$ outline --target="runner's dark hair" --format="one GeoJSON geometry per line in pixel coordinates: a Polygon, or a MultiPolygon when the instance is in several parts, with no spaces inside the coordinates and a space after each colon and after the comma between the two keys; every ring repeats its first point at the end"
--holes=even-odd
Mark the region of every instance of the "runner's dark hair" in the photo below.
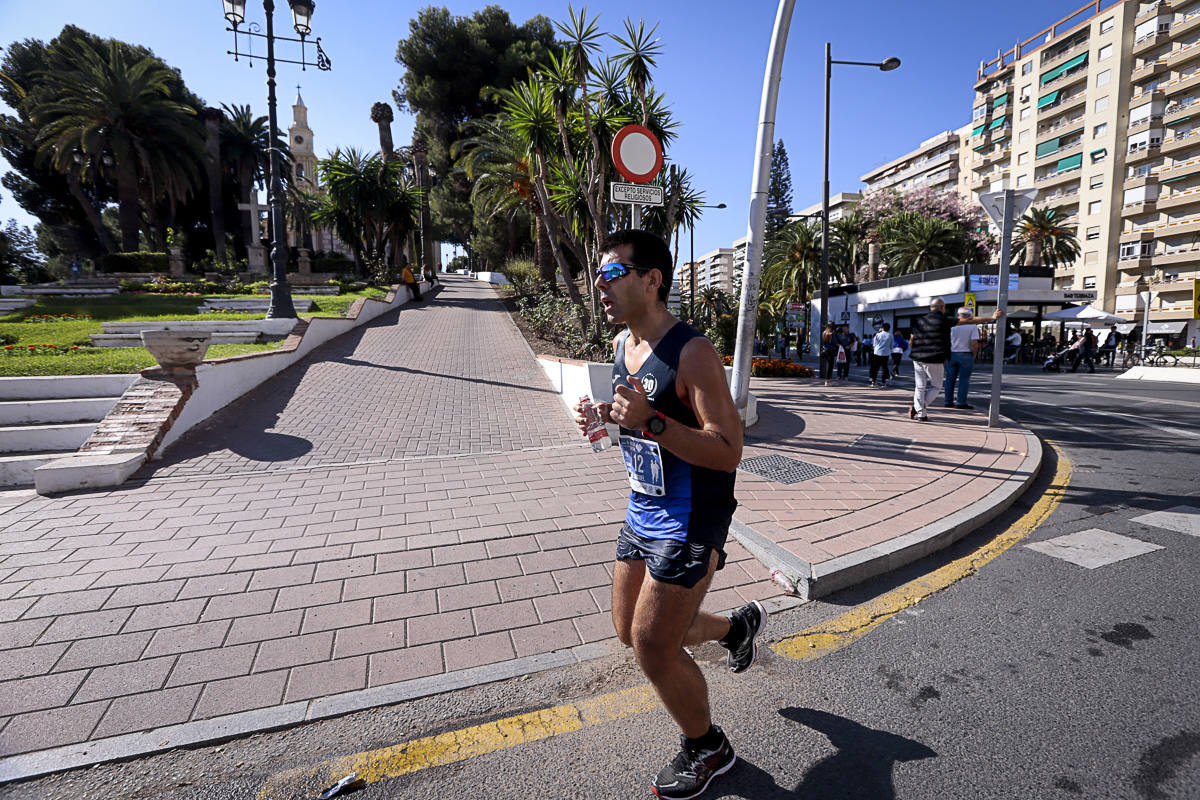
{"type": "Polygon", "coordinates": [[[658,290],[659,299],[664,303],[668,301],[673,277],[673,259],[667,242],[655,234],[639,229],[625,229],[612,232],[602,242],[602,250],[607,251],[626,244],[632,245],[632,257],[634,265],[641,268],[658,270],[662,276],[662,282],[658,290]]]}

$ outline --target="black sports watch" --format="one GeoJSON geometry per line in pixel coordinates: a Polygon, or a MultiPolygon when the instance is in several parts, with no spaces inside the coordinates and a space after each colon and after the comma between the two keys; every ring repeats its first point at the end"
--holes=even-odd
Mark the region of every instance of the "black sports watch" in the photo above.
{"type": "Polygon", "coordinates": [[[660,435],[666,430],[666,416],[661,412],[655,411],[648,424],[647,432],[654,436],[660,435]]]}

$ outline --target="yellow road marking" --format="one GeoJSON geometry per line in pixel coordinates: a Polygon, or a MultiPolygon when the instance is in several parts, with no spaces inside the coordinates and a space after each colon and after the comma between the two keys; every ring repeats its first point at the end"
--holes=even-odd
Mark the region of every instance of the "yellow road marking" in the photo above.
{"type": "Polygon", "coordinates": [[[650,686],[638,686],[563,705],[509,717],[500,720],[343,757],[269,776],[258,793],[258,800],[299,797],[294,790],[302,786],[308,789],[326,787],[352,771],[370,784],[428,768],[456,762],[652,710],[658,707],[657,697],[650,686]]]}
{"type": "Polygon", "coordinates": [[[786,658],[797,661],[813,661],[845,647],[861,638],[891,617],[972,574],[1026,537],[1047,519],[1059,504],[1070,482],[1072,467],[1066,456],[1058,447],[1051,444],[1058,457],[1057,469],[1045,494],[1023,515],[1006,530],[982,548],[949,563],[932,572],[821,624],[809,628],[773,644],[773,651],[786,658]]]}
{"type": "MultiPolygon", "coordinates": [[[[268,776],[258,794],[258,800],[274,800],[297,797],[301,786],[307,791],[329,785],[352,771],[371,784],[436,766],[440,766],[650,711],[660,707],[652,687],[643,685],[578,701],[348,756],[268,776]]],[[[1058,468],[1046,493],[1007,530],[984,547],[830,621],[788,637],[772,645],[772,649],[783,657],[799,661],[812,661],[860,639],[885,620],[971,574],[1029,535],[1058,507],[1071,478],[1071,464],[1057,446],[1058,468]]]]}

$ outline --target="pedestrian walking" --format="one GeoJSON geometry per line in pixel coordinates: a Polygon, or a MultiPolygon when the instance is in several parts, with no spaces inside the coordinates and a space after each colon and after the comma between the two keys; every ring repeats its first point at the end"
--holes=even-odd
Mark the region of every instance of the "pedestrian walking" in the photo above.
{"type": "Polygon", "coordinates": [[[886,387],[890,372],[889,361],[894,343],[894,338],[890,331],[890,324],[885,322],[872,340],[872,347],[870,367],[870,386],[877,386],[877,374],[880,381],[879,385],[886,387]]]}
{"type": "Polygon", "coordinates": [[[405,261],[403,265],[402,274],[402,281],[409,290],[411,299],[415,302],[421,301],[422,297],[419,285],[416,280],[409,264],[405,261]]]}
{"type": "MultiPolygon", "coordinates": [[[[659,798],[695,798],[736,762],[733,750],[723,730],[711,723],[706,680],[685,647],[715,640],[727,649],[727,667],[736,674],[750,668],[756,656],[755,640],[766,622],[765,610],[755,601],[724,617],[700,609],[714,573],[725,564],[724,546],[736,504],[734,493],[736,470],[742,454],[742,425],[727,386],[721,360],[712,344],[698,331],[673,317],[666,306],[672,279],[672,254],[663,239],[642,230],[624,230],[607,237],[595,284],[608,322],[626,326],[614,340],[613,401],[596,406],[603,420],[620,425],[620,441],[631,488],[625,522],[618,535],[613,576],[612,617],[619,641],[632,648],[640,666],[681,731],[681,751],[655,777],[651,789],[659,798]]],[[[586,432],[587,420],[577,405],[577,424],[586,432]]]]}
{"type": "MultiPolygon", "coordinates": [[[[928,421],[928,405],[937,394],[943,382],[945,363],[950,358],[950,332],[955,326],[945,314],[945,302],[940,298],[934,298],[930,303],[930,312],[914,320],[910,348],[911,357],[914,365],[914,398],[909,410],[909,417],[923,422],[928,421]]],[[[970,324],[986,322],[988,318],[971,318],[966,321],[970,324]]],[[[998,308],[991,319],[997,319],[1004,315],[998,308]]]]}
{"type": "Polygon", "coordinates": [[[969,389],[969,384],[979,346],[979,334],[975,326],[975,317],[969,308],[959,308],[957,315],[958,323],[950,330],[950,356],[945,365],[945,407],[950,408],[969,409],[974,408],[966,402],[969,389]],[[955,396],[957,386],[957,399],[955,396]]]}
{"type": "Polygon", "coordinates": [[[836,357],[836,374],[839,379],[848,379],[853,346],[855,342],[854,335],[850,332],[848,324],[843,324],[836,337],[839,351],[836,357]]]}
{"type": "Polygon", "coordinates": [[[909,346],[908,341],[898,329],[894,334],[893,346],[891,353],[891,378],[894,380],[900,378],[900,367],[904,353],[908,350],[909,346]]]}
{"type": "Polygon", "coordinates": [[[1114,323],[1110,328],[1103,343],[1100,348],[1101,353],[1104,357],[1106,366],[1110,368],[1114,366],[1116,354],[1120,344],[1121,338],[1121,334],[1114,323]]]}
{"type": "Polygon", "coordinates": [[[1093,331],[1089,328],[1080,340],[1077,351],[1077,355],[1070,371],[1076,373],[1081,363],[1086,361],[1090,373],[1095,373],[1095,362],[1098,345],[1098,341],[1093,331]]]}
{"type": "Polygon", "coordinates": [[[820,362],[820,374],[825,386],[829,386],[833,375],[836,357],[839,348],[837,344],[834,324],[830,321],[821,335],[819,356],[820,362]]]}

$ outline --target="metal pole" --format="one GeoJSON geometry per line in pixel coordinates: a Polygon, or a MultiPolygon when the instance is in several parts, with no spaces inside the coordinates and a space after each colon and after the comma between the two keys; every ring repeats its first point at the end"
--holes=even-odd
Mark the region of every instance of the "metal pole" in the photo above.
{"type": "Polygon", "coordinates": [[[641,206],[638,204],[632,204],[631,209],[631,227],[634,229],[641,229],[641,206]]]}
{"type": "Polygon", "coordinates": [[[694,257],[694,218],[690,226],[690,287],[689,318],[694,321],[695,315],[694,310],[695,306],[696,282],[696,265],[694,257]]]}
{"type": "Polygon", "coordinates": [[[781,74],[788,33],[795,0],[780,0],[776,17],[764,80],[759,119],[759,134],[756,148],[755,167],[751,191],[747,251],[742,284],[741,301],[731,391],[744,423],[748,398],[754,334],[756,318],[771,158],[774,141],[775,118],[781,74]]]}
{"type": "Polygon", "coordinates": [[[280,155],[277,145],[278,138],[273,25],[274,0],[264,0],[266,23],[268,106],[270,135],[269,166],[269,193],[268,200],[270,224],[272,277],[270,288],[270,302],[266,318],[297,318],[294,307],[287,278],[288,256],[285,225],[282,204],[282,190],[280,155]]]}
{"type": "MultiPolygon", "coordinates": [[[[997,308],[1007,313],[1008,285],[1010,271],[1011,241],[1014,224],[1014,191],[1008,188],[1004,195],[1004,205],[1003,222],[1001,228],[1001,243],[997,295],[997,308]]],[[[988,427],[996,427],[999,422],[1000,401],[1005,345],[1002,333],[1004,316],[996,321],[991,389],[988,414],[988,427]]]]}
{"type": "Polygon", "coordinates": [[[1146,287],[1146,295],[1141,336],[1141,348],[1142,358],[1145,358],[1148,331],[1150,308],[1152,297],[1151,287],[1148,281],[1146,287]]]}
{"type": "Polygon", "coordinates": [[[829,281],[829,252],[828,248],[829,234],[828,224],[829,214],[829,196],[830,192],[829,171],[830,93],[832,64],[831,55],[831,43],[827,42],[825,50],[825,89],[824,112],[824,162],[822,200],[821,281],[820,285],[821,295],[820,323],[817,335],[822,335],[828,321],[829,281]]]}

